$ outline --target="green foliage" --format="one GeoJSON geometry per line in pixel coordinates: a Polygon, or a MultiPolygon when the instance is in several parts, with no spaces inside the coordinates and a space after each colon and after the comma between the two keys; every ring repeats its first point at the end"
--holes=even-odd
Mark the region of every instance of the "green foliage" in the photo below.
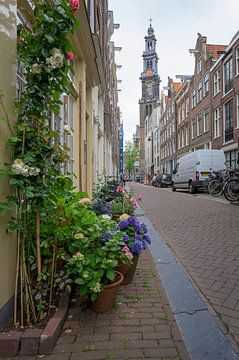
{"type": "Polygon", "coordinates": [[[111,233],[111,238],[107,241],[102,241],[102,237],[106,230],[111,230],[116,226],[114,222],[98,218],[97,217],[97,222],[92,229],[98,232],[96,236],[91,230],[90,234],[86,229],[82,231],[81,235],[83,236],[80,241],[71,240],[75,242],[68,248],[72,255],[67,261],[66,268],[69,276],[74,280],[76,284],[80,285],[80,295],[90,295],[92,300],[96,299],[100,291],[108,284],[114,280],[116,275],[115,268],[119,260],[128,261],[121,248],[126,244],[122,240],[122,231],[115,231],[111,233]],[[73,252],[76,250],[77,248],[77,252],[73,252]]]}
{"type": "Polygon", "coordinates": [[[139,153],[139,152],[135,146],[129,141],[126,143],[125,150],[125,161],[124,159],[125,164],[125,168],[127,171],[129,175],[133,173],[135,166],[135,162],[139,153]]]}

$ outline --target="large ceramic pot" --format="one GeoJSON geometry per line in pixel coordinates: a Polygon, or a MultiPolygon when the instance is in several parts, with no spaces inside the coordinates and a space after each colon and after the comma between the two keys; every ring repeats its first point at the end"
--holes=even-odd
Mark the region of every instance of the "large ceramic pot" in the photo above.
{"type": "Polygon", "coordinates": [[[113,307],[116,301],[117,292],[119,287],[123,281],[125,279],[124,278],[121,272],[117,271],[116,270],[117,275],[115,281],[106,286],[103,291],[101,291],[98,297],[95,301],[90,301],[90,309],[96,312],[102,313],[110,311],[113,307]]]}
{"type": "Polygon", "coordinates": [[[131,283],[134,276],[134,275],[137,265],[139,257],[139,253],[138,255],[134,255],[133,259],[132,260],[133,264],[131,266],[126,264],[120,263],[117,265],[116,269],[123,274],[124,278],[123,283],[122,281],[121,285],[126,285],[131,283]]]}

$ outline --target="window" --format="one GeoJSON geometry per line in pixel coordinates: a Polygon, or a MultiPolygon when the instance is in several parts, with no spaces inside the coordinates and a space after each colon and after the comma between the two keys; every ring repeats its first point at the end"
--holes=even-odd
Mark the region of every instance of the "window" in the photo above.
{"type": "Polygon", "coordinates": [[[204,122],[203,120],[204,124],[204,132],[208,131],[209,129],[209,108],[208,106],[205,110],[204,108],[203,114],[204,122]]]}
{"type": "Polygon", "coordinates": [[[239,93],[237,93],[237,126],[235,127],[239,128],[239,93]]]}
{"type": "Polygon", "coordinates": [[[203,131],[203,126],[202,117],[202,113],[199,113],[197,116],[197,135],[201,135],[203,131]]]}
{"type": "Polygon", "coordinates": [[[181,135],[181,147],[184,147],[185,146],[184,137],[184,128],[182,128],[181,135]]]}
{"type": "Polygon", "coordinates": [[[220,90],[220,70],[219,70],[215,72],[213,78],[213,95],[216,95],[220,90]]]}
{"type": "Polygon", "coordinates": [[[232,64],[232,58],[230,58],[224,65],[224,92],[225,94],[231,90],[233,86],[233,81],[232,64]]]}
{"type": "Polygon", "coordinates": [[[197,73],[198,75],[201,71],[201,67],[202,63],[201,62],[201,58],[199,58],[197,62],[197,73]]]}
{"type": "Polygon", "coordinates": [[[185,128],[185,146],[189,145],[189,128],[187,125],[185,128]]]}
{"type": "Polygon", "coordinates": [[[202,99],[202,81],[200,81],[198,82],[197,91],[197,103],[199,103],[202,99]]]}
{"type": "Polygon", "coordinates": [[[209,90],[209,73],[207,73],[204,77],[204,96],[206,96],[208,94],[209,90]]]}
{"type": "Polygon", "coordinates": [[[218,108],[214,110],[214,138],[216,138],[220,136],[220,128],[221,114],[221,110],[218,106],[218,108]]]}
{"type": "Polygon", "coordinates": [[[182,148],[181,147],[181,134],[179,130],[178,135],[178,149],[182,148]]]}
{"type": "MultiPolygon", "coordinates": [[[[17,71],[16,90],[16,98],[19,99],[20,99],[24,90],[26,83],[24,73],[24,68],[22,65],[20,60],[18,58],[17,63],[17,71]]],[[[17,21],[17,25],[24,24],[24,20],[20,12],[18,10],[16,19],[17,21]]]]}
{"type": "Polygon", "coordinates": [[[68,171],[73,172],[74,155],[73,138],[74,125],[73,118],[73,102],[74,104],[73,98],[71,95],[67,95],[65,96],[64,97],[64,125],[65,127],[69,127],[70,131],[65,131],[64,134],[64,144],[69,147],[69,161],[65,163],[65,166],[64,171],[66,172],[68,171]]]}
{"type": "Polygon", "coordinates": [[[236,170],[237,168],[237,150],[235,150],[226,152],[225,153],[226,166],[232,170],[236,170]]]}
{"type": "Polygon", "coordinates": [[[239,46],[236,50],[236,75],[239,74],[239,46]]]}
{"type": "Polygon", "coordinates": [[[192,107],[193,109],[196,105],[196,96],[195,89],[193,86],[192,91],[192,107]]]}
{"type": "Polygon", "coordinates": [[[185,116],[185,101],[182,105],[182,120],[184,120],[185,116]]]}
{"type": "Polygon", "coordinates": [[[186,101],[186,118],[189,114],[189,98],[187,98],[186,101]]]}
{"type": "Polygon", "coordinates": [[[192,139],[196,138],[197,134],[197,125],[196,118],[193,118],[192,121],[192,139]]]}
{"type": "Polygon", "coordinates": [[[224,107],[225,121],[225,125],[224,138],[225,142],[231,141],[233,138],[233,103],[232,99],[225,103],[224,107]]]}
{"type": "Polygon", "coordinates": [[[181,122],[181,107],[178,107],[178,124],[182,123],[181,122]]]}

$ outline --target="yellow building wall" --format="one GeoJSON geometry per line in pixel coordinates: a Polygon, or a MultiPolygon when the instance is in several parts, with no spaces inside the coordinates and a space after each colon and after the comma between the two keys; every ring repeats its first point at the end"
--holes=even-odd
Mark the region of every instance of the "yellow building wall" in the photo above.
{"type": "MultiPolygon", "coordinates": [[[[14,104],[14,100],[16,95],[16,0],[7,0],[9,1],[0,0],[1,7],[0,20],[1,27],[0,34],[0,91],[3,95],[2,99],[6,110],[8,114],[11,125],[13,124],[14,118],[13,113],[11,110],[14,104]]],[[[1,319],[1,311],[11,298],[14,292],[15,267],[16,257],[16,235],[12,234],[10,235],[6,233],[6,225],[9,214],[6,215],[8,216],[0,217],[0,321],[1,319]]],[[[0,167],[3,167],[4,162],[11,161],[11,155],[9,150],[6,150],[6,141],[10,134],[6,120],[1,119],[7,117],[0,101],[0,167]]],[[[0,180],[0,201],[5,201],[7,195],[11,193],[8,177],[0,180]]]]}

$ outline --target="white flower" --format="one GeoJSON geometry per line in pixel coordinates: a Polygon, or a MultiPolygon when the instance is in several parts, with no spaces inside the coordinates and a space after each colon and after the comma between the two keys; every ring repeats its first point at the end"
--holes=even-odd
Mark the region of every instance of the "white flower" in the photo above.
{"type": "Polygon", "coordinates": [[[80,204],[85,205],[89,204],[91,201],[89,198],[83,198],[80,200],[80,204]]]}
{"type": "Polygon", "coordinates": [[[61,53],[59,49],[55,48],[54,47],[51,51],[52,56],[46,59],[46,62],[48,66],[50,69],[54,69],[61,68],[63,65],[63,61],[64,57],[61,53]]]}
{"type": "Polygon", "coordinates": [[[25,165],[21,159],[15,159],[14,164],[13,162],[11,169],[12,167],[12,172],[17,175],[21,174],[21,171],[24,166],[25,165]]]}
{"type": "Polygon", "coordinates": [[[69,125],[64,125],[64,132],[65,132],[70,135],[74,134],[73,133],[73,131],[69,125]]]}
{"type": "Polygon", "coordinates": [[[40,169],[38,168],[30,167],[29,170],[29,176],[36,176],[40,173],[40,169]]]}
{"type": "Polygon", "coordinates": [[[111,217],[109,215],[105,214],[104,213],[101,217],[104,219],[109,220],[111,220],[111,217]]]}
{"type": "Polygon", "coordinates": [[[24,165],[21,170],[21,175],[25,176],[26,177],[30,176],[29,175],[29,166],[28,165],[24,165]]]}
{"type": "Polygon", "coordinates": [[[41,66],[39,64],[35,63],[34,65],[33,63],[31,70],[33,74],[41,74],[42,70],[41,66]]]}
{"type": "Polygon", "coordinates": [[[74,258],[76,260],[80,261],[84,259],[84,255],[82,253],[78,252],[71,257],[74,258]]]}

